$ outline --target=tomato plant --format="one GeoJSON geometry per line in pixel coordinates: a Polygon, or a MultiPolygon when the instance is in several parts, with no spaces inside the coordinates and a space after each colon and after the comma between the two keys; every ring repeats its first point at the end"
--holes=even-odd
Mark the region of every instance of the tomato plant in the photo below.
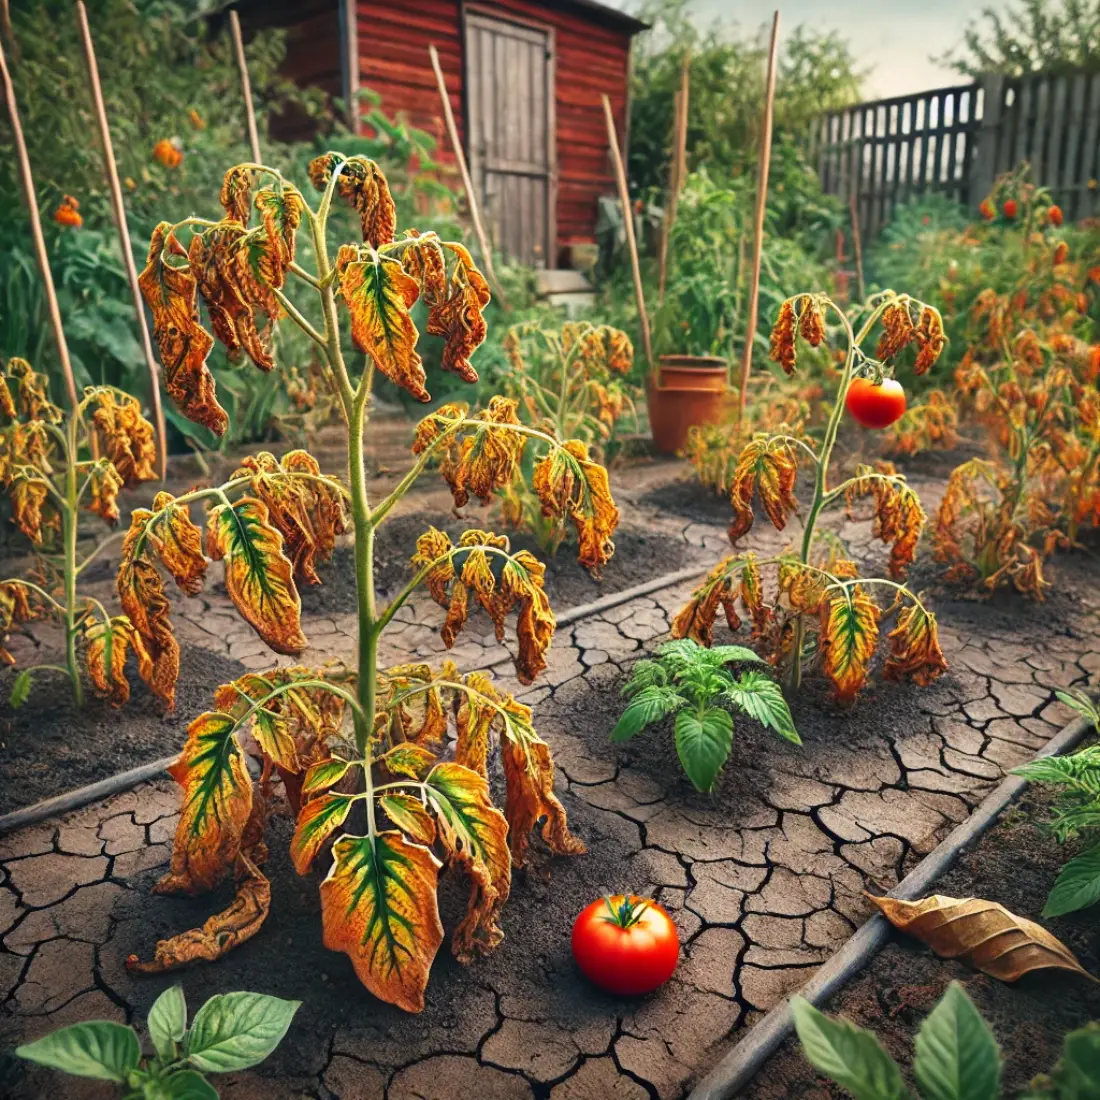
{"type": "Polygon", "coordinates": [[[587,978],[606,991],[618,995],[638,995],[652,992],[668,980],[675,969],[679,954],[679,943],[676,927],[666,911],[654,901],[635,896],[612,895],[595,901],[582,911],[575,922],[572,934],[572,949],[576,962],[587,978]]]}
{"type": "Polygon", "coordinates": [[[901,384],[892,378],[885,378],[879,383],[868,377],[857,377],[853,381],[846,395],[845,404],[848,413],[859,423],[865,427],[875,429],[884,429],[899,420],[906,410],[907,404],[905,394],[901,384]]]}

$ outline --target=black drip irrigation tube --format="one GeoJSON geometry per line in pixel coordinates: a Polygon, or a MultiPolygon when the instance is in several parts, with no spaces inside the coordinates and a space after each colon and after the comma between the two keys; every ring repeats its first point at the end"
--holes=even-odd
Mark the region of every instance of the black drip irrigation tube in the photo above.
{"type": "MultiPolygon", "coordinates": [[[[0,836],[75,810],[92,803],[124,792],[161,776],[179,755],[173,754],[93,783],[0,816],[0,836]]],[[[568,625],[648,594],[703,575],[707,567],[699,565],[687,567],[567,610],[557,617],[558,626],[568,625]]],[[[510,658],[490,664],[489,669],[508,666],[510,658]]]]}
{"type": "MultiPolygon", "coordinates": [[[[738,1094],[756,1075],[794,1029],[789,998],[798,995],[818,1007],[855,977],[872,959],[888,939],[892,927],[883,915],[877,913],[858,929],[839,950],[826,961],[811,979],[770,1010],[694,1088],[687,1100],[728,1100],[738,1094]]],[[[994,788],[973,813],[957,827],[886,896],[912,901],[926,896],[929,887],[954,864],[963,851],[979,839],[1027,786],[1026,779],[1010,775],[994,788]]],[[[1062,729],[1036,755],[1035,759],[1059,755],[1076,747],[1092,728],[1090,722],[1080,717],[1062,729]]]]}

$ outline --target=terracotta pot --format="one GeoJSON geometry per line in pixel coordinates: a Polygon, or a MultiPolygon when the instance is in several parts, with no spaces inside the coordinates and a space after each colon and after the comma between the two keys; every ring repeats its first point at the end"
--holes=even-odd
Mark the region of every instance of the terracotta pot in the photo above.
{"type": "Polygon", "coordinates": [[[647,385],[647,401],[652,435],[656,449],[662,454],[676,454],[685,446],[689,428],[694,425],[720,422],[724,410],[727,388],[727,361],[717,357],[677,356],[660,356],[659,381],[655,386],[651,379],[647,385]]]}

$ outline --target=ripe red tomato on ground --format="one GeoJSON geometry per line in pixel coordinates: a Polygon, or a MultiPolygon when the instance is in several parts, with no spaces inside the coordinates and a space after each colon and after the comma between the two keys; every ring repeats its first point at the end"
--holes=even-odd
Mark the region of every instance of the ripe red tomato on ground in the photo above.
{"type": "Polygon", "coordinates": [[[668,980],[677,965],[679,950],[677,930],[668,913],[654,901],[634,896],[612,895],[593,902],[582,911],[575,922],[572,934],[572,951],[578,966],[588,979],[608,992],[618,995],[637,995],[651,992],[668,980]]]}
{"type": "Polygon", "coordinates": [[[1005,216],[1010,219],[1015,218],[1018,210],[1018,205],[1015,199],[1007,199],[1003,205],[1003,211],[1005,216]]]}
{"type": "Polygon", "coordinates": [[[895,379],[886,378],[877,386],[870,378],[858,377],[852,381],[845,399],[846,409],[853,418],[864,427],[882,429],[897,421],[906,411],[907,403],[903,388],[895,379]]]}

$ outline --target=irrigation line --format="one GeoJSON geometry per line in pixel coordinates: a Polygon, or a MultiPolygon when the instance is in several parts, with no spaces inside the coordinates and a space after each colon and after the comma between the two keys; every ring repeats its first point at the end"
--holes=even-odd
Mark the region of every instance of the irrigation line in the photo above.
{"type": "MultiPolygon", "coordinates": [[[[872,959],[888,939],[892,925],[878,913],[859,928],[840,949],[825,962],[810,980],[770,1010],[694,1088],[687,1100],[728,1100],[746,1086],[793,1031],[790,997],[798,995],[819,1007],[857,975],[872,959]]],[[[932,883],[952,867],[963,850],[980,839],[1008,805],[1016,799],[1028,784],[1024,778],[1008,775],[982,802],[976,810],[925,857],[887,896],[910,901],[924,897],[932,883]]],[[[1076,747],[1092,727],[1085,718],[1077,718],[1061,730],[1036,755],[1035,759],[1062,754],[1076,747]]]]}

